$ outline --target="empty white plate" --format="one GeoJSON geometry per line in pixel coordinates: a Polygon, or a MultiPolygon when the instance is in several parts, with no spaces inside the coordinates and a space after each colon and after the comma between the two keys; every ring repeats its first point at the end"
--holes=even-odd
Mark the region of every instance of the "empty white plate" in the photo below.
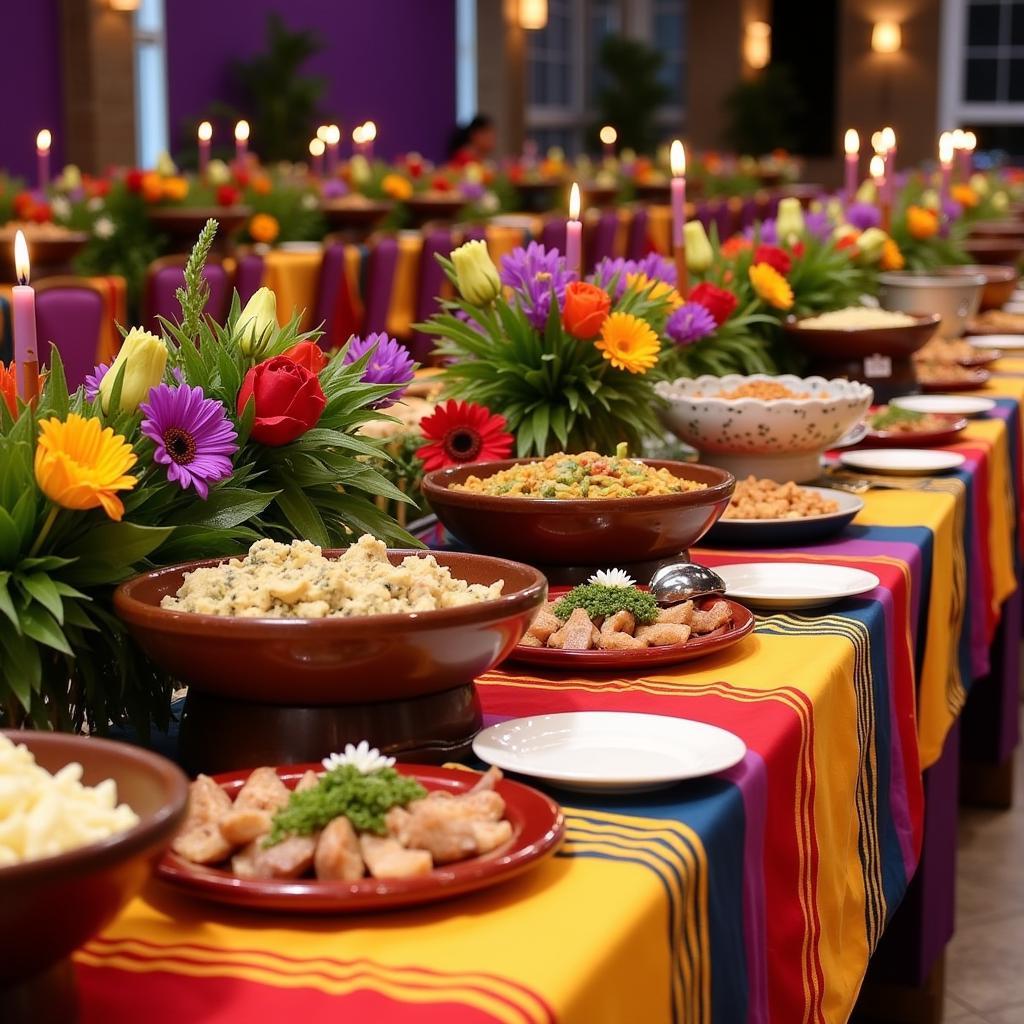
{"type": "Polygon", "coordinates": [[[965,461],[964,456],[958,453],[934,449],[891,448],[849,452],[843,452],[839,457],[840,463],[850,468],[869,472],[915,476],[949,471],[960,467],[965,461]]]}
{"type": "Polygon", "coordinates": [[[976,416],[991,411],[997,405],[993,399],[962,395],[931,394],[899,397],[892,399],[891,404],[907,410],[924,413],[946,414],[962,416],[976,416]]]}
{"type": "Polygon", "coordinates": [[[1013,298],[1002,307],[1002,311],[1011,314],[1019,314],[1024,313],[1024,300],[1017,298],[1013,298]]]}
{"type": "Polygon", "coordinates": [[[970,336],[965,339],[972,347],[984,349],[995,349],[1003,351],[1020,350],[1024,349],[1024,335],[1015,334],[1007,335],[990,335],[970,336]]]}
{"type": "Polygon", "coordinates": [[[843,598],[857,596],[880,586],[880,579],[874,574],[860,569],[826,563],[778,562],[754,562],[716,566],[715,571],[725,580],[727,596],[764,608],[788,608],[793,609],[819,607],[843,598]]]}
{"type": "Polygon", "coordinates": [[[604,712],[573,712],[520,718],[492,726],[477,734],[472,749],[483,761],[508,771],[536,778],[575,791],[636,792],[669,786],[681,780],[701,777],[730,768],[742,760],[747,748],[741,739],[728,731],[698,721],[638,713],[604,712]]]}

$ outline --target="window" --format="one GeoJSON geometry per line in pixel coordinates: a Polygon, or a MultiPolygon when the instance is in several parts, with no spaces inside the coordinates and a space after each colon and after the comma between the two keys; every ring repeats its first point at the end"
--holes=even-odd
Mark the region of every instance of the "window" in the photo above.
{"type": "Polygon", "coordinates": [[[139,167],[153,167],[161,153],[169,152],[168,113],[164,18],[164,0],[141,0],[134,17],[135,61],[135,87],[136,157],[139,167]]]}
{"type": "Polygon", "coordinates": [[[456,118],[457,124],[467,124],[478,112],[477,105],[476,0],[457,0],[456,13],[456,118]]]}

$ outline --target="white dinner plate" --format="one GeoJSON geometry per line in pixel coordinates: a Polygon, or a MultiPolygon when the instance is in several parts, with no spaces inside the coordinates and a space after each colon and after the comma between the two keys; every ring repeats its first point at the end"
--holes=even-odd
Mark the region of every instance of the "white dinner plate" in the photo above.
{"type": "Polygon", "coordinates": [[[727,596],[752,605],[768,609],[794,609],[820,607],[844,598],[857,596],[880,586],[880,579],[874,574],[860,569],[827,563],[777,562],[753,562],[716,566],[715,571],[725,580],[727,596]]]}
{"type": "Polygon", "coordinates": [[[970,336],[964,339],[973,347],[984,349],[996,349],[1004,351],[1019,350],[1024,349],[1024,335],[1018,334],[1009,334],[1005,335],[993,334],[989,335],[970,336]]]}
{"type": "Polygon", "coordinates": [[[935,449],[891,448],[887,449],[876,449],[842,453],[839,457],[840,463],[850,468],[867,472],[915,476],[949,471],[962,466],[966,458],[958,453],[935,449]]]}
{"type": "Polygon", "coordinates": [[[898,397],[891,400],[890,404],[911,411],[925,413],[945,414],[970,417],[989,412],[997,406],[993,399],[962,395],[930,394],[898,397]]]}
{"type": "Polygon", "coordinates": [[[539,779],[570,790],[597,792],[636,792],[666,787],[682,780],[702,777],[730,768],[742,760],[747,750],[743,741],[731,732],[699,721],[639,713],[605,712],[573,712],[526,717],[498,724],[479,732],[473,743],[473,751],[481,760],[507,771],[539,779]]]}
{"type": "Polygon", "coordinates": [[[1024,313],[1024,300],[1017,298],[1013,298],[1002,307],[1002,311],[1011,314],[1019,314],[1024,313]]]}

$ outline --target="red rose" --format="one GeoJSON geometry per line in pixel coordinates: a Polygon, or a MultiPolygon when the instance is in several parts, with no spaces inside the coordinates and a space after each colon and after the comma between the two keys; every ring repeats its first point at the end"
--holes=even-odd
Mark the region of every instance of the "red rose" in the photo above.
{"type": "Polygon", "coordinates": [[[311,341],[304,341],[296,344],[286,351],[282,355],[308,370],[314,374],[318,374],[327,364],[329,360],[319,345],[311,341]]]}
{"type": "Polygon", "coordinates": [[[803,255],[805,251],[805,244],[801,239],[792,244],[791,248],[794,259],[800,259],[803,255]]]}
{"type": "Polygon", "coordinates": [[[566,287],[562,320],[564,328],[568,333],[579,340],[587,340],[597,337],[610,312],[611,302],[609,294],[600,287],[584,282],[570,282],[566,287]]]}
{"type": "Polygon", "coordinates": [[[448,179],[441,175],[437,175],[431,182],[431,187],[434,191],[443,192],[449,192],[453,190],[453,185],[448,179]]]}
{"type": "Polygon", "coordinates": [[[235,182],[239,189],[244,189],[248,187],[250,180],[250,176],[247,171],[240,169],[236,169],[234,173],[235,182]]]}
{"type": "Polygon", "coordinates": [[[40,223],[44,223],[49,222],[52,218],[52,210],[48,203],[45,202],[34,205],[31,211],[29,217],[33,222],[40,223]]]}
{"type": "Polygon", "coordinates": [[[752,259],[752,266],[761,263],[766,263],[771,266],[780,274],[784,276],[790,271],[792,263],[790,256],[782,249],[776,246],[761,244],[756,247],[752,259]]]}
{"type": "Polygon", "coordinates": [[[711,314],[719,327],[730,317],[737,307],[737,297],[729,291],[717,287],[704,281],[690,291],[689,300],[703,305],[711,314]]]}
{"type": "Polygon", "coordinates": [[[17,194],[13,200],[13,208],[17,219],[22,220],[29,220],[36,205],[35,200],[31,193],[24,191],[17,194]]]}
{"type": "Polygon", "coordinates": [[[124,183],[127,190],[134,193],[141,192],[143,180],[143,172],[138,169],[134,169],[127,172],[124,179],[124,183]]]}
{"type": "Polygon", "coordinates": [[[326,406],[326,399],[317,377],[303,366],[284,356],[277,356],[256,365],[247,372],[238,395],[238,411],[240,416],[251,397],[255,403],[255,417],[251,433],[252,439],[269,446],[280,446],[295,440],[317,424],[326,406]]]}
{"type": "Polygon", "coordinates": [[[224,206],[232,206],[239,202],[240,195],[239,190],[232,185],[226,184],[218,187],[216,191],[216,199],[217,205],[224,206]]]}

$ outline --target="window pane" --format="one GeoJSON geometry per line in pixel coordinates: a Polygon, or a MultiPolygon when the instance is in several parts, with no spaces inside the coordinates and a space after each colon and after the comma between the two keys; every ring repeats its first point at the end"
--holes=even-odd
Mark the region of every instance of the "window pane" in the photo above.
{"type": "Polygon", "coordinates": [[[1024,2],[1019,1],[1013,3],[1011,11],[1011,25],[1010,42],[1016,46],[1024,45],[1024,2]]]}
{"type": "Polygon", "coordinates": [[[1024,59],[1014,59],[1009,62],[1008,99],[1011,102],[1024,102],[1024,59]]]}
{"type": "Polygon", "coordinates": [[[1000,10],[1001,5],[997,3],[971,3],[968,13],[968,46],[997,44],[999,40],[1000,10]]]}
{"type": "Polygon", "coordinates": [[[965,99],[969,102],[991,102],[996,100],[997,78],[997,61],[989,59],[968,59],[966,63],[967,69],[965,91],[965,99]]]}

